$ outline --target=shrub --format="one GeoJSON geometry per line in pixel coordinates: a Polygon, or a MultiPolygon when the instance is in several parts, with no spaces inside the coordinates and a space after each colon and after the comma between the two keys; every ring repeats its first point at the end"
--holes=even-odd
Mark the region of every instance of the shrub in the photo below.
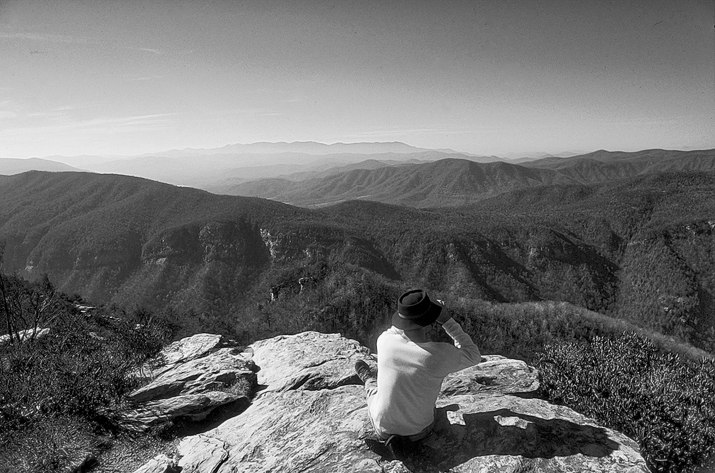
{"type": "Polygon", "coordinates": [[[53,326],[50,335],[33,342],[3,347],[0,357],[4,360],[0,367],[0,402],[5,427],[0,427],[0,433],[12,425],[43,417],[59,415],[71,415],[95,422],[107,424],[109,412],[120,400],[122,395],[135,387],[134,382],[127,374],[140,363],[160,349],[161,343],[152,335],[130,327],[120,321],[112,322],[111,326],[91,324],[83,320],[81,314],[62,319],[69,322],[53,326]]]}
{"type": "MultiPolygon", "coordinates": [[[[42,338],[0,345],[0,465],[13,465],[13,471],[49,472],[63,470],[97,452],[97,445],[103,442],[100,433],[114,430],[114,410],[121,406],[123,395],[137,386],[136,378],[128,375],[143,362],[158,352],[163,345],[165,329],[149,323],[151,318],[144,310],[128,315],[116,308],[95,310],[91,315],[82,312],[65,296],[52,297],[52,304],[42,303],[42,327],[50,328],[50,333],[42,338]],[[143,317],[145,322],[138,326],[135,322],[143,317]]],[[[36,292],[36,285],[14,277],[5,279],[4,310],[5,331],[14,326],[17,331],[26,328],[30,312],[22,306],[26,301],[43,300],[36,292]],[[23,289],[9,291],[9,287],[23,289]]],[[[39,288],[47,294],[49,281],[39,288]]]]}
{"type": "Polygon", "coordinates": [[[0,473],[14,473],[21,472],[44,473],[59,471],[85,471],[76,467],[89,462],[108,446],[96,438],[90,425],[76,418],[67,416],[62,416],[27,426],[22,431],[0,443],[0,473]]]}
{"type": "Polygon", "coordinates": [[[690,471],[709,457],[715,444],[715,365],[712,360],[688,361],[672,353],[662,352],[650,341],[633,333],[625,333],[617,338],[594,337],[589,343],[559,343],[546,346],[536,362],[543,376],[542,388],[545,398],[559,404],[563,404],[631,437],[638,442],[645,460],[653,472],[679,472],[690,471]]]}

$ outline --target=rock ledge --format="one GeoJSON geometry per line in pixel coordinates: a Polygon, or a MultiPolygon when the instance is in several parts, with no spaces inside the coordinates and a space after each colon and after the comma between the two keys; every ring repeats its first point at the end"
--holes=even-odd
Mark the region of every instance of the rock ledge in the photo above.
{"type": "MultiPolygon", "coordinates": [[[[594,421],[567,408],[529,397],[538,387],[538,372],[523,362],[496,356],[486,356],[480,365],[452,374],[445,380],[438,404],[438,419],[435,433],[420,448],[399,460],[392,457],[374,441],[362,387],[353,373],[354,360],[369,356],[369,350],[358,343],[335,334],[306,332],[256,342],[248,352],[229,354],[242,361],[236,361],[237,370],[247,375],[257,369],[258,393],[245,411],[202,433],[184,438],[178,446],[178,462],[160,456],[152,460],[134,473],[151,473],[177,471],[184,473],[291,472],[374,472],[387,473],[410,472],[514,472],[533,471],[570,472],[575,471],[648,473],[647,468],[635,442],[620,433],[597,425],[594,421]]],[[[179,392],[193,389],[193,377],[179,392]]],[[[213,347],[211,353],[223,353],[213,347]]]]}

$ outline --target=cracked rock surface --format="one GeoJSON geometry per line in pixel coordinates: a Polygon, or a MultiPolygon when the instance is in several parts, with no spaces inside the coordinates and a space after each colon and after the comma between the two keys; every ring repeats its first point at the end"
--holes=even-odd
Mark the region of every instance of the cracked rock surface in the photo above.
{"type": "Polygon", "coordinates": [[[131,430],[144,431],[153,426],[180,418],[195,421],[203,420],[217,408],[230,405],[236,410],[250,404],[250,400],[244,395],[232,392],[231,387],[241,382],[254,387],[256,382],[255,366],[250,355],[220,336],[208,334],[198,334],[168,345],[161,353],[162,364],[157,367],[143,369],[140,375],[150,381],[146,385],[130,393],[127,397],[131,407],[120,414],[122,426],[131,430]]]}
{"type": "MultiPolygon", "coordinates": [[[[594,421],[566,408],[528,397],[538,386],[538,372],[523,362],[496,356],[486,356],[481,364],[454,374],[446,379],[437,406],[436,430],[426,441],[397,459],[374,439],[362,388],[353,372],[354,361],[369,355],[369,351],[358,343],[334,334],[305,333],[277,337],[254,343],[252,360],[257,367],[259,392],[245,411],[202,433],[184,438],[178,446],[178,465],[183,473],[294,472],[519,472],[532,471],[571,472],[575,471],[648,473],[647,469],[635,443],[623,434],[597,425],[594,421]]],[[[172,466],[155,459],[150,462],[161,472],[172,466]]]]}

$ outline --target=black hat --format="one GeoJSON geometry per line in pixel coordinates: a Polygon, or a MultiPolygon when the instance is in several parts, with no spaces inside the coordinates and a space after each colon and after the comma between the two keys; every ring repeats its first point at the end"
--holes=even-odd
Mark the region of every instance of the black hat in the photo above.
{"type": "Polygon", "coordinates": [[[421,289],[416,289],[405,292],[398,299],[398,311],[392,316],[392,325],[400,329],[405,330],[420,328],[431,324],[436,321],[440,314],[442,309],[442,305],[432,302],[425,291],[421,289]]]}

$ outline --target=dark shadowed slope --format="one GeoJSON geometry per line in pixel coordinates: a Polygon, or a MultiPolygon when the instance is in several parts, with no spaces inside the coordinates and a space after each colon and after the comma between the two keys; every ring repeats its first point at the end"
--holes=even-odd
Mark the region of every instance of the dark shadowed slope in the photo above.
{"type": "Polygon", "coordinates": [[[239,215],[258,216],[268,219],[307,213],[301,210],[267,200],[214,195],[201,190],[178,187],[144,179],[125,176],[84,173],[59,173],[29,172],[20,175],[0,177],[0,197],[3,202],[0,208],[0,225],[7,230],[27,231],[39,226],[51,228],[78,218],[94,220],[94,224],[100,225],[106,222],[125,223],[144,232],[150,232],[172,226],[187,224],[196,221],[228,217],[239,215]]]}
{"type": "MultiPolygon", "coordinates": [[[[321,228],[318,218],[303,210],[267,200],[214,195],[207,192],[123,176],[80,173],[53,173],[32,172],[9,177],[0,176],[0,238],[5,244],[4,268],[19,270],[29,275],[47,273],[65,290],[80,292],[97,300],[126,299],[138,303],[159,305],[172,299],[183,300],[198,291],[212,271],[230,270],[226,277],[238,284],[268,260],[268,251],[263,243],[260,229],[266,226],[280,230],[286,221],[292,229],[300,229],[303,224],[321,228]]],[[[235,296],[228,293],[229,300],[241,293],[238,289],[235,296]]]]}

